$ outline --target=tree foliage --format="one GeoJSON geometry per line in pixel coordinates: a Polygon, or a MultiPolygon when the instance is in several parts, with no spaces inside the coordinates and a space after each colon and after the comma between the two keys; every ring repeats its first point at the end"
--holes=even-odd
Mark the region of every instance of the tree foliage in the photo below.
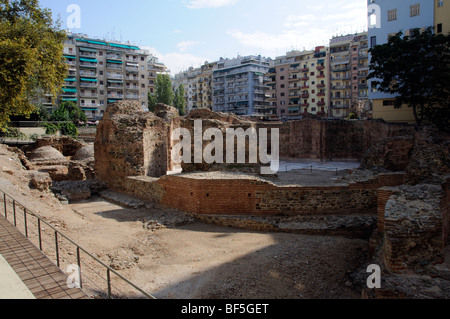
{"type": "Polygon", "coordinates": [[[172,90],[172,86],[170,76],[165,74],[158,74],[155,85],[155,93],[153,96],[149,91],[149,110],[153,112],[155,108],[156,104],[161,103],[168,105],[173,105],[174,99],[174,94],[172,90]]]}
{"type": "Polygon", "coordinates": [[[419,125],[423,123],[433,123],[443,130],[450,129],[450,35],[434,34],[432,27],[422,32],[418,29],[412,30],[410,36],[404,36],[401,32],[389,38],[388,43],[376,46],[370,49],[372,56],[370,68],[371,72],[367,78],[374,79],[377,89],[382,92],[396,95],[394,106],[399,109],[402,105],[407,105],[413,108],[416,121],[419,125]]]}
{"type": "Polygon", "coordinates": [[[60,91],[67,72],[67,66],[63,57],[63,42],[66,37],[65,31],[60,30],[59,23],[53,23],[50,10],[39,8],[39,0],[0,0],[0,129],[4,129],[11,115],[30,115],[35,109],[31,99],[46,93],[56,97],[60,91]]]}
{"type": "Polygon", "coordinates": [[[178,109],[179,113],[181,116],[185,115],[186,112],[185,107],[186,104],[185,99],[185,92],[184,87],[181,83],[180,86],[175,90],[174,99],[174,107],[178,109]]]}
{"type": "Polygon", "coordinates": [[[72,122],[75,124],[85,123],[87,120],[85,113],[72,101],[66,101],[61,103],[55,111],[50,115],[50,120],[56,122],[72,122]]]}

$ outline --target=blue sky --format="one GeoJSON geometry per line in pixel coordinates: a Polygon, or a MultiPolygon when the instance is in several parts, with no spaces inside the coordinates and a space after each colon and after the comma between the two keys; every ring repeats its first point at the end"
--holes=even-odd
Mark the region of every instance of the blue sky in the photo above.
{"type": "Polygon", "coordinates": [[[71,13],[66,11],[70,4],[77,4],[81,10],[81,27],[70,31],[109,40],[127,41],[150,50],[175,73],[192,66],[196,67],[207,61],[217,61],[220,57],[232,58],[238,55],[259,55],[274,58],[294,49],[311,49],[317,45],[326,45],[331,36],[364,31],[367,27],[367,0],[323,0],[319,1],[303,0],[138,0],[117,1],[95,0],[40,0],[41,6],[51,9],[55,18],[60,18],[63,28],[68,28],[66,23],[71,13]]]}

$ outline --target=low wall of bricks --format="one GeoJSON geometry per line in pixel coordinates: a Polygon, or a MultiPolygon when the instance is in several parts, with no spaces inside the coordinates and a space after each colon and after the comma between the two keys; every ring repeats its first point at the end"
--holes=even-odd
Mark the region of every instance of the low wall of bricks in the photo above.
{"type": "Polygon", "coordinates": [[[295,186],[279,186],[256,178],[240,179],[199,179],[182,176],[165,176],[161,178],[137,177],[131,177],[124,179],[120,185],[115,185],[115,190],[120,191],[144,200],[157,202],[163,205],[195,214],[214,215],[299,215],[318,214],[322,215],[343,214],[376,214],[378,206],[378,189],[385,186],[397,186],[403,183],[404,175],[400,173],[393,173],[378,176],[368,181],[336,186],[307,187],[295,186]]]}

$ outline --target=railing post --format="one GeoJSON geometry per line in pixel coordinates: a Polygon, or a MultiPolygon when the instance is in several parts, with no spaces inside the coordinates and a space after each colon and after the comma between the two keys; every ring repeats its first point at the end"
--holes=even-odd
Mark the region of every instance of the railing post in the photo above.
{"type": "Polygon", "coordinates": [[[16,203],[14,199],[13,202],[13,212],[14,226],[17,227],[16,218],[16,203]]]}
{"type": "Polygon", "coordinates": [[[59,258],[58,240],[58,233],[59,232],[55,231],[55,240],[56,256],[57,265],[58,269],[60,267],[59,258]]]}
{"type": "Polygon", "coordinates": [[[6,195],[4,192],[3,196],[4,202],[4,211],[5,219],[7,219],[7,206],[6,199],[6,195]]]}
{"type": "Polygon", "coordinates": [[[78,268],[79,272],[79,278],[80,288],[82,288],[82,284],[81,267],[81,263],[80,252],[80,248],[81,247],[77,246],[77,262],[79,269],[78,268]]]}
{"type": "Polygon", "coordinates": [[[111,299],[111,285],[110,270],[111,269],[107,268],[107,276],[108,292],[108,299],[111,299]]]}
{"type": "Polygon", "coordinates": [[[24,221],[25,235],[27,239],[28,237],[27,221],[27,211],[25,207],[24,209],[24,221]]]}
{"type": "Polygon", "coordinates": [[[41,233],[41,229],[40,220],[38,217],[38,232],[39,244],[39,248],[41,252],[42,250],[42,246],[41,233]]]}

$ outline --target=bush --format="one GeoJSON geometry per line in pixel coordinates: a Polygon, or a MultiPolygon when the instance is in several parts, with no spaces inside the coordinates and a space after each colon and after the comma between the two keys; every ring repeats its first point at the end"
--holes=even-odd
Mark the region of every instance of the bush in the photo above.
{"type": "Polygon", "coordinates": [[[21,139],[26,139],[27,137],[24,133],[20,132],[19,129],[16,128],[6,127],[4,131],[0,131],[0,137],[12,138],[21,139]]]}
{"type": "Polygon", "coordinates": [[[77,137],[78,135],[78,131],[74,123],[70,122],[60,122],[56,124],[52,123],[46,123],[42,126],[46,128],[46,134],[51,135],[55,134],[59,131],[58,130],[62,133],[61,134],[66,136],[77,137]]]}

